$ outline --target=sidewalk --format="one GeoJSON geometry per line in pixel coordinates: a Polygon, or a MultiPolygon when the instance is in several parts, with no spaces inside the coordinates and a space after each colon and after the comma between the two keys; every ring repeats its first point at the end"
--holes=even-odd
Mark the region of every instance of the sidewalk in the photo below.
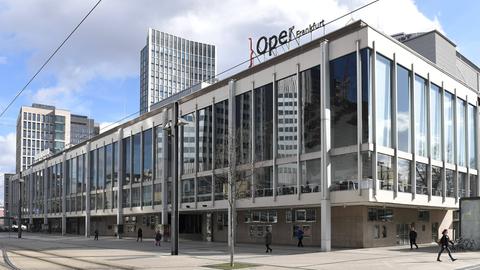
{"type": "MultiPolygon", "coordinates": [[[[51,256],[63,256],[82,265],[89,262],[98,262],[106,265],[117,266],[139,269],[210,269],[203,266],[227,262],[229,257],[226,243],[187,241],[180,241],[179,246],[179,256],[170,256],[170,243],[162,243],[162,247],[155,247],[152,239],[146,239],[142,242],[136,242],[135,238],[118,239],[111,237],[102,237],[97,241],[85,237],[50,235],[25,233],[22,239],[12,238],[8,239],[8,234],[0,234],[0,241],[11,250],[31,249],[51,256]]],[[[468,252],[452,254],[459,259],[455,262],[450,261],[447,254],[442,255],[443,262],[436,262],[437,245],[421,245],[419,250],[411,250],[406,246],[376,248],[336,250],[326,253],[322,252],[316,247],[297,248],[296,246],[272,246],[274,253],[266,254],[263,245],[247,244],[239,244],[236,248],[236,261],[260,265],[254,269],[302,269],[306,270],[321,269],[405,269],[480,269],[480,252],[468,252]]],[[[12,257],[12,262],[21,264],[26,258],[12,257]]]]}

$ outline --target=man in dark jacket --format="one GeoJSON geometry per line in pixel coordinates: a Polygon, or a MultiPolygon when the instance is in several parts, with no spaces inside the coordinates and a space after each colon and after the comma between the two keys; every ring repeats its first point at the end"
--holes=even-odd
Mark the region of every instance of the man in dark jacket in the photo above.
{"type": "Polygon", "coordinates": [[[418,248],[418,246],[416,242],[417,234],[417,232],[416,232],[414,227],[412,226],[409,234],[410,244],[411,249],[413,249],[413,245],[417,246],[416,247],[417,250],[418,248]]]}
{"type": "Polygon", "coordinates": [[[300,228],[302,227],[298,226],[296,232],[296,236],[298,241],[297,246],[298,247],[303,247],[303,242],[302,242],[304,235],[304,231],[300,228]]]}
{"type": "Polygon", "coordinates": [[[272,250],[270,247],[270,246],[272,242],[272,233],[271,233],[269,228],[267,226],[266,230],[265,239],[266,253],[270,252],[271,254],[272,250]]]}
{"type": "Polygon", "coordinates": [[[140,240],[141,243],[143,240],[143,232],[141,228],[138,229],[137,238],[137,242],[140,240]]]}
{"type": "Polygon", "coordinates": [[[453,246],[453,243],[449,238],[447,229],[444,229],[442,233],[442,238],[440,239],[440,243],[439,243],[441,247],[437,257],[437,261],[441,262],[440,257],[444,250],[447,250],[448,254],[452,261],[453,261],[457,260],[455,259],[451,256],[451,253],[449,248],[450,242],[453,246]]]}

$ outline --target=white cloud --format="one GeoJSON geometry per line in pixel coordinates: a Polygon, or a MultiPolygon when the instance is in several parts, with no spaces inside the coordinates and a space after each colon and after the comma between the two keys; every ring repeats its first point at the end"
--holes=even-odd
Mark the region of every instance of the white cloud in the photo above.
{"type": "Polygon", "coordinates": [[[5,136],[0,136],[0,154],[1,152],[0,159],[0,204],[3,204],[4,196],[3,191],[4,193],[4,182],[3,177],[5,173],[15,173],[15,165],[16,155],[15,157],[16,151],[15,153],[16,138],[15,133],[10,133],[5,136]]]}
{"type": "MultiPolygon", "coordinates": [[[[215,44],[218,52],[218,71],[221,71],[248,58],[248,37],[256,37],[275,34],[292,25],[303,27],[313,22],[323,19],[328,21],[366,3],[371,0],[330,0],[320,1],[310,0],[298,1],[276,0],[218,0],[204,1],[182,0],[171,2],[149,0],[141,1],[116,0],[118,1],[103,1],[72,37],[47,68],[45,72],[53,75],[59,82],[35,91],[31,99],[37,101],[69,101],[66,106],[73,106],[79,102],[74,98],[88,82],[97,79],[117,79],[139,77],[139,51],[145,44],[147,29],[151,27],[187,38],[215,44]]],[[[0,0],[0,33],[6,33],[8,38],[0,38],[0,50],[18,51],[19,50],[33,52],[29,62],[32,70],[38,67],[79,21],[93,5],[97,1],[71,0],[73,1],[0,0]],[[47,18],[40,20],[25,20],[25,18],[47,18]]],[[[432,20],[424,16],[417,8],[412,0],[383,0],[328,27],[328,31],[343,26],[351,19],[361,19],[387,33],[427,31],[436,28],[441,30],[440,24],[436,18],[432,20]]],[[[92,105],[84,103],[85,108],[92,105]]]]}

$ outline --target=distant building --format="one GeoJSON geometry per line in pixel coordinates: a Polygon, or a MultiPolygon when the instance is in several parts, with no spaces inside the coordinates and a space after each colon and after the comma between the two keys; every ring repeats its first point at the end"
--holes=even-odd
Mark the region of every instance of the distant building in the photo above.
{"type": "Polygon", "coordinates": [[[203,81],[208,81],[214,78],[216,73],[216,51],[215,46],[185,39],[150,28],[149,27],[146,46],[141,50],[140,61],[140,112],[141,114],[151,111],[151,105],[161,100],[203,81]]]}
{"type": "MultiPolygon", "coordinates": [[[[5,221],[3,224],[4,225],[8,226],[10,225],[9,220],[10,215],[9,211],[10,203],[10,178],[15,174],[10,174],[6,173],[5,175],[4,173],[4,194],[3,213],[0,213],[0,217],[4,217],[5,221]]],[[[1,228],[1,223],[0,226],[1,228]]]]}
{"type": "Polygon", "coordinates": [[[16,171],[19,172],[25,169],[34,162],[35,158],[44,157],[51,153],[58,152],[71,145],[77,144],[92,137],[98,133],[98,127],[94,126],[94,121],[85,116],[75,115],[66,110],[58,109],[53,106],[38,104],[32,104],[32,106],[22,106],[17,120],[16,161],[16,171]]]}

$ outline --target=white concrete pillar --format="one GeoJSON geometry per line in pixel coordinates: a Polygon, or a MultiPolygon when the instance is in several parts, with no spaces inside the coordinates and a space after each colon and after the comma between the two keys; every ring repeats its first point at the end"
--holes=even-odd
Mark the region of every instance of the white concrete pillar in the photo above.
{"type": "Polygon", "coordinates": [[[86,148],[85,165],[84,163],[85,173],[86,188],[85,192],[86,194],[85,205],[85,237],[90,237],[90,184],[90,142],[87,142],[85,148],[86,148]]]}
{"type": "Polygon", "coordinates": [[[121,240],[123,234],[122,230],[124,230],[123,225],[123,204],[122,206],[123,198],[123,186],[124,174],[123,161],[124,157],[123,140],[123,128],[119,128],[117,135],[117,146],[116,153],[117,153],[115,162],[118,169],[118,176],[117,207],[117,231],[121,227],[119,232],[117,234],[117,238],[121,240]]]}
{"type": "Polygon", "coordinates": [[[62,177],[61,181],[62,185],[61,199],[62,207],[61,226],[61,228],[62,236],[66,234],[66,185],[67,174],[66,165],[66,156],[65,151],[62,156],[62,177]]]}

